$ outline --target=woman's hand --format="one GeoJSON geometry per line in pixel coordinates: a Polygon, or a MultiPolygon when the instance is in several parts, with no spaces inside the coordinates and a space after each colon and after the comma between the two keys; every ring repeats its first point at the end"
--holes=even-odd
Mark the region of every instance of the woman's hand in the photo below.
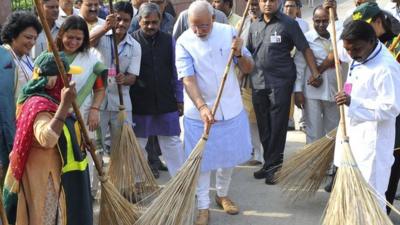
{"type": "Polygon", "coordinates": [[[63,88],[61,92],[61,99],[60,106],[64,106],[68,108],[70,107],[73,101],[75,101],[77,94],[75,86],[75,82],[71,80],[70,85],[68,88],[63,88]]]}

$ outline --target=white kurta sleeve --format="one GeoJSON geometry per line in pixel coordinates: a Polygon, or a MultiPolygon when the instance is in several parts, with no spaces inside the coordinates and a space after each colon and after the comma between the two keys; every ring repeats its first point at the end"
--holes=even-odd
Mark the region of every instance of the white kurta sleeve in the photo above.
{"type": "Polygon", "coordinates": [[[184,77],[189,76],[193,76],[195,73],[194,64],[192,56],[190,54],[185,48],[180,41],[180,39],[179,38],[177,44],[176,42],[176,47],[175,60],[178,77],[178,79],[182,79],[184,77]]]}
{"type": "Polygon", "coordinates": [[[400,89],[398,88],[400,84],[400,80],[396,77],[399,74],[393,74],[389,69],[385,69],[376,75],[372,81],[369,90],[376,92],[377,96],[376,98],[360,98],[356,96],[351,96],[351,101],[348,113],[348,117],[355,122],[370,121],[381,121],[395,118],[400,112],[400,89]]]}
{"type": "Polygon", "coordinates": [[[294,62],[296,66],[296,79],[293,92],[302,92],[304,91],[305,79],[305,71],[307,67],[307,65],[304,57],[302,53],[298,51],[297,51],[294,57],[294,62]]]}

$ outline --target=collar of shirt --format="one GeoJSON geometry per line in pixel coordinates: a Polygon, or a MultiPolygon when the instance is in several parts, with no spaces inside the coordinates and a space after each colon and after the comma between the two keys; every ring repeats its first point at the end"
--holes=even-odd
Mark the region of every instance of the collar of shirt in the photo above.
{"type": "MultiPolygon", "coordinates": [[[[132,39],[133,39],[127,32],[124,38],[118,45],[124,45],[126,43],[132,46],[134,45],[134,43],[132,39]]],[[[112,37],[112,30],[110,30],[104,35],[112,37]]]]}
{"type": "Polygon", "coordinates": [[[270,21],[268,23],[264,20],[264,16],[262,14],[259,18],[259,22],[263,22],[267,24],[276,19],[280,20],[281,19],[282,19],[283,14],[282,12],[278,10],[272,17],[270,21]]]}
{"type": "Polygon", "coordinates": [[[382,49],[382,47],[383,47],[381,42],[379,41],[377,41],[377,44],[375,48],[371,54],[362,62],[361,62],[354,60],[354,65],[352,66],[356,66],[361,64],[365,64],[374,60],[372,59],[377,56],[382,49]]]}
{"type": "Polygon", "coordinates": [[[233,12],[232,8],[231,10],[227,18],[228,18],[228,20],[232,17],[233,13],[233,12]]]}
{"type": "Polygon", "coordinates": [[[329,41],[330,39],[325,38],[321,36],[317,33],[315,29],[313,29],[309,31],[307,36],[311,39],[308,40],[312,41],[316,41],[318,39],[324,40],[328,40],[329,41]]]}
{"type": "MultiPolygon", "coordinates": [[[[68,16],[65,12],[60,6],[59,8],[59,17],[63,17],[64,18],[68,17],[68,16]]],[[[72,15],[77,15],[79,14],[79,10],[75,8],[74,7],[72,11],[73,11],[72,15]]]]}
{"type": "Polygon", "coordinates": [[[142,29],[139,29],[139,35],[141,36],[148,41],[155,41],[159,35],[161,31],[160,30],[156,32],[153,36],[146,36],[142,29]]]}

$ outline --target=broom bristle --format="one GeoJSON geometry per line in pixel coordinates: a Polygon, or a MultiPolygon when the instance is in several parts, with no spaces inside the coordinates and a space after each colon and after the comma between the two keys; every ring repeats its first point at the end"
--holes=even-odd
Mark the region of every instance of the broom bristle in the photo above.
{"type": "Polygon", "coordinates": [[[135,223],[139,217],[138,210],[137,208],[123,197],[122,197],[118,191],[111,183],[107,178],[101,178],[102,180],[101,198],[100,203],[100,218],[99,225],[131,225],[135,223]]]}
{"type": "Polygon", "coordinates": [[[376,197],[377,195],[365,180],[360,171],[352,155],[350,146],[348,142],[343,142],[343,157],[341,165],[337,171],[333,190],[324,213],[323,225],[335,225],[340,224],[347,225],[392,225],[392,222],[386,213],[380,206],[376,197]]]}
{"type": "MultiPolygon", "coordinates": [[[[112,146],[109,172],[110,180],[121,194],[129,201],[133,203],[136,203],[146,198],[159,189],[159,187],[156,181],[134,133],[131,125],[121,120],[122,128],[120,135],[114,135],[112,142],[112,146]]],[[[141,210],[146,205],[140,204],[136,206],[141,210]]],[[[121,119],[123,119],[124,112],[121,112],[121,119]]]]}
{"type": "Polygon", "coordinates": [[[333,161],[335,141],[336,129],[331,131],[324,137],[312,143],[305,146],[301,149],[297,151],[286,160],[284,162],[281,169],[277,172],[276,180],[282,187],[285,195],[290,199],[294,201],[300,199],[309,198],[315,195],[321,185],[326,177],[326,173],[329,168],[332,161],[333,161]]]}
{"type": "Polygon", "coordinates": [[[200,172],[200,165],[203,153],[204,147],[206,143],[206,138],[201,138],[185,163],[175,177],[170,180],[160,192],[159,195],[152,203],[135,224],[136,225],[192,225],[195,206],[195,197],[197,182],[200,172]]]}

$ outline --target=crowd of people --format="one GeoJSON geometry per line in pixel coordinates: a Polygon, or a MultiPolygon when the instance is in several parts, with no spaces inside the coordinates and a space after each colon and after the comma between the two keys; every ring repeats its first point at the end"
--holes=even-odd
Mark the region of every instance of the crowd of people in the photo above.
{"type": "MultiPolygon", "coordinates": [[[[243,20],[243,33],[237,34],[243,18],[234,13],[234,0],[196,0],[177,16],[170,0],[145,0],[118,1],[114,6],[112,15],[102,0],[42,0],[43,12],[54,42],[61,56],[71,86],[65,89],[37,12],[17,11],[8,16],[1,29],[0,64],[0,165],[6,211],[11,224],[93,224],[92,202],[99,190],[99,181],[95,173],[92,159],[85,154],[86,146],[70,106],[76,100],[99,157],[110,153],[112,141],[119,132],[118,114],[121,109],[119,87],[127,116],[125,123],[131,124],[155,177],[159,178],[159,170],[168,170],[171,177],[175,176],[207,127],[212,126],[203,156],[196,194],[198,211],[195,225],[208,225],[210,215],[210,182],[212,171],[216,171],[216,202],[227,214],[238,214],[240,209],[228,195],[234,166],[244,163],[262,166],[254,174],[254,179],[263,179],[267,185],[274,185],[276,174],[283,162],[287,131],[293,127],[293,111],[302,112],[298,123],[306,135],[306,143],[313,143],[337,127],[340,119],[338,105],[346,105],[346,123],[352,152],[364,178],[378,194],[393,204],[400,176],[400,153],[396,149],[400,147],[400,119],[396,119],[400,112],[400,45],[397,39],[400,32],[400,0],[394,0],[385,10],[380,8],[374,0],[355,0],[355,8],[349,14],[338,13],[336,0],[325,0],[313,9],[312,24],[301,18],[301,0],[250,0],[248,14],[243,20]],[[328,13],[331,8],[335,14],[338,50],[342,74],[346,75],[343,91],[338,92],[332,45],[332,31],[328,13]],[[219,106],[213,115],[212,108],[232,49],[233,58],[219,106]],[[114,53],[114,37],[119,51],[114,53]]],[[[333,171],[341,165],[341,143],[337,141],[333,171]]],[[[325,189],[330,192],[334,179],[325,189]]],[[[385,203],[380,201],[381,208],[385,209],[385,203]]]]}

